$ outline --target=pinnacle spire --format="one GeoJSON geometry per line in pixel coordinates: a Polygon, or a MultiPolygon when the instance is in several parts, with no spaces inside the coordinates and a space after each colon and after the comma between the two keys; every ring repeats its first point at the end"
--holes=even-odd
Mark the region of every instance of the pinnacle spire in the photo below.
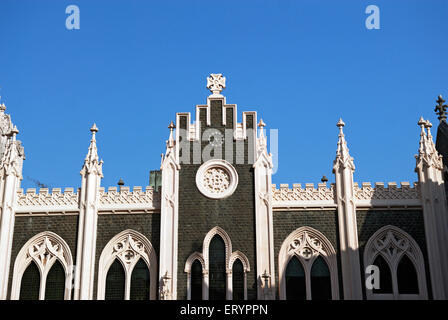
{"type": "Polygon", "coordinates": [[[343,167],[347,167],[347,166],[354,170],[354,166],[353,159],[350,155],[346,140],[345,141],[345,136],[343,132],[343,128],[345,125],[344,121],[340,118],[336,125],[339,129],[339,133],[338,137],[339,137],[337,145],[337,149],[335,163],[334,162],[335,166],[339,163],[343,165],[343,167]]]}
{"type": "Polygon", "coordinates": [[[92,134],[89,147],[88,152],[85,159],[83,169],[80,174],[86,173],[85,172],[89,173],[94,172],[101,176],[102,178],[102,165],[103,161],[102,160],[100,161],[98,156],[98,152],[96,142],[96,133],[99,131],[95,123],[94,123],[90,129],[90,130],[92,134]]]}
{"type": "Polygon", "coordinates": [[[442,169],[443,167],[442,159],[437,150],[432,137],[430,129],[433,126],[429,120],[425,120],[421,117],[418,122],[418,124],[421,128],[420,138],[419,145],[419,153],[416,157],[417,161],[417,167],[420,163],[424,163],[428,166],[433,166],[442,169]]]}

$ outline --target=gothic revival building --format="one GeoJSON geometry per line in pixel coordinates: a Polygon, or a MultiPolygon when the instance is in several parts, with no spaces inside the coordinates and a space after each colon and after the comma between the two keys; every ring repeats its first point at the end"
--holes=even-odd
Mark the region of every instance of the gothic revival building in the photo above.
{"type": "Polygon", "coordinates": [[[151,171],[150,186],[129,188],[120,183],[118,187],[102,188],[102,163],[99,159],[96,138],[98,128],[93,124],[91,141],[81,172],[80,188],[28,189],[20,189],[24,149],[16,137],[19,132],[6,113],[4,103],[0,108],[0,299],[221,299],[225,300],[286,299],[448,299],[448,233],[446,187],[448,156],[448,127],[446,121],[446,106],[440,96],[436,108],[440,121],[435,145],[431,133],[431,123],[422,119],[418,121],[421,131],[415,170],[419,176],[417,183],[364,183],[360,185],[352,180],[355,168],[343,130],[345,124],[341,119],[337,124],[339,132],[333,170],[336,182],[328,186],[325,179],[316,186],[312,184],[272,185],[272,156],[268,151],[264,124],[254,111],[244,112],[239,123],[236,104],[228,104],[221,93],[226,79],[219,74],[211,74],[206,85],[212,92],[204,105],[197,105],[193,119],[190,113],[177,113],[175,124],[171,122],[165,153],[162,157],[160,170],[151,171]]]}

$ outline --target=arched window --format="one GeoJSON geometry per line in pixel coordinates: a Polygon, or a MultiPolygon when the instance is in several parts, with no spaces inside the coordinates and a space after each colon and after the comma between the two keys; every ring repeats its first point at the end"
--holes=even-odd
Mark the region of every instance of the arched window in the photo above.
{"type": "Polygon", "coordinates": [[[209,253],[209,300],[226,300],[226,258],[225,245],[223,239],[219,235],[215,235],[210,242],[209,253]]]}
{"type": "Polygon", "coordinates": [[[47,276],[46,284],[45,289],[45,300],[64,300],[65,284],[65,274],[64,269],[62,265],[59,261],[56,261],[51,268],[47,276]]]}
{"type": "Polygon", "coordinates": [[[279,257],[279,296],[280,300],[291,299],[339,299],[338,278],[336,253],[333,247],[327,238],[320,232],[310,227],[301,227],[291,233],[285,240],[280,248],[279,257]]]}
{"type": "Polygon", "coordinates": [[[306,290],[305,275],[303,267],[301,263],[297,257],[293,256],[290,260],[287,266],[285,274],[286,296],[286,300],[306,300],[306,290]]]}
{"type": "Polygon", "coordinates": [[[149,240],[142,233],[129,229],[120,233],[111,239],[102,251],[99,261],[98,280],[98,289],[97,296],[99,300],[106,298],[107,281],[109,276],[109,269],[113,268],[116,279],[120,279],[120,289],[123,282],[124,288],[124,295],[119,294],[126,300],[130,300],[132,294],[135,299],[143,297],[145,290],[149,290],[149,294],[146,299],[156,299],[157,295],[157,290],[156,286],[158,273],[157,266],[157,257],[153,248],[149,240]],[[144,266],[149,269],[149,280],[144,279],[147,275],[144,270],[144,266]],[[133,289],[131,287],[133,271],[137,272],[134,276],[135,282],[133,289]],[[137,289],[137,287],[142,286],[145,282],[149,287],[137,289]],[[119,270],[118,266],[122,267],[119,270]]]}
{"type": "Polygon", "coordinates": [[[67,244],[61,237],[54,233],[48,231],[37,234],[33,237],[22,247],[17,256],[14,265],[13,278],[11,290],[11,300],[24,299],[61,299],[70,300],[71,295],[73,263],[71,252],[67,244]]]}
{"type": "Polygon", "coordinates": [[[373,293],[380,294],[392,294],[393,290],[392,289],[392,280],[391,271],[389,266],[385,260],[380,254],[375,260],[373,264],[374,265],[378,267],[380,278],[380,287],[377,289],[373,288],[373,293]]]}
{"type": "Polygon", "coordinates": [[[234,263],[233,264],[232,272],[233,282],[233,300],[244,300],[244,270],[243,263],[239,260],[241,259],[236,259],[234,263]]]}
{"type": "Polygon", "coordinates": [[[149,300],[150,296],[149,292],[150,286],[150,277],[149,270],[146,264],[143,259],[139,259],[132,272],[131,281],[130,300],[149,300]]]}
{"type": "Polygon", "coordinates": [[[215,227],[206,234],[203,243],[202,253],[196,252],[190,255],[186,262],[184,271],[187,273],[187,299],[202,299],[207,300],[224,299],[228,300],[237,299],[247,299],[247,280],[246,276],[250,269],[249,261],[245,255],[239,251],[232,252],[232,246],[230,238],[226,232],[219,227],[215,227]],[[198,289],[201,285],[201,290],[198,289]]]}
{"type": "Polygon", "coordinates": [[[398,286],[399,294],[418,294],[419,290],[418,283],[418,277],[414,265],[407,255],[403,255],[400,262],[398,266],[397,275],[398,286]]]}
{"type": "Polygon", "coordinates": [[[106,285],[105,300],[124,300],[125,296],[125,273],[122,264],[116,258],[108,270],[106,281],[106,285]]]}
{"type": "Polygon", "coordinates": [[[21,283],[20,294],[20,300],[39,300],[40,280],[40,274],[39,269],[35,263],[31,262],[23,274],[21,283]]]}
{"type": "Polygon", "coordinates": [[[389,225],[381,228],[369,239],[364,250],[364,267],[366,268],[371,265],[377,266],[379,270],[380,288],[366,288],[366,297],[369,299],[427,299],[427,289],[424,262],[422,253],[418,245],[412,237],[402,230],[394,226],[389,225]]]}
{"type": "Polygon", "coordinates": [[[332,296],[331,295],[331,281],[330,272],[326,263],[322,257],[318,256],[315,260],[312,266],[311,273],[311,295],[313,300],[331,300],[332,296]]]}
{"type": "Polygon", "coordinates": [[[195,260],[191,268],[191,300],[202,300],[202,266],[199,260],[195,260]]]}

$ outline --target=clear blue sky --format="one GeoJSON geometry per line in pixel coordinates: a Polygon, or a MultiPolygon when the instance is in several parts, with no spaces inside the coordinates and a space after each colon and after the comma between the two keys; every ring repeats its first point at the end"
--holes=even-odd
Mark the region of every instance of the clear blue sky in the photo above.
{"type": "Polygon", "coordinates": [[[100,130],[97,136],[100,157],[104,159],[102,186],[114,186],[121,176],[128,185],[148,185],[149,170],[158,169],[168,134],[167,126],[177,112],[194,112],[195,105],[205,103],[207,95],[206,78],[210,73],[223,73],[227,80],[227,89],[223,92],[228,102],[238,104],[238,122],[242,111],[256,110],[270,128],[279,129],[279,170],[273,177],[273,183],[318,183],[323,173],[333,182],[332,166],[337,144],[337,121],[341,116],[346,124],[345,131],[350,151],[356,162],[355,181],[417,181],[414,170],[419,138],[418,118],[423,115],[437,126],[438,121],[433,111],[437,94],[448,95],[448,0],[323,1],[204,1],[82,1],[78,0],[64,1],[0,0],[0,95],[20,132],[26,155],[22,187],[36,187],[29,177],[53,187],[79,187],[81,179],[79,173],[89,145],[91,124],[95,121],[100,130]],[[80,30],[67,30],[65,8],[71,4],[79,5],[81,19],[80,30]],[[367,30],[365,8],[371,4],[377,5],[381,11],[380,30],[367,30]]]}

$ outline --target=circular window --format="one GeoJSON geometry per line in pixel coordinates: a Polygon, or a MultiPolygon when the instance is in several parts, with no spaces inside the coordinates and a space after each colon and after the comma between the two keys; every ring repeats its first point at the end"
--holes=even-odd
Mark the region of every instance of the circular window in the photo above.
{"type": "Polygon", "coordinates": [[[221,199],[230,196],[235,190],[238,183],[238,176],[236,170],[231,164],[224,160],[218,159],[214,159],[206,162],[198,169],[196,176],[196,184],[200,192],[207,197],[214,199],[221,199]]]}

